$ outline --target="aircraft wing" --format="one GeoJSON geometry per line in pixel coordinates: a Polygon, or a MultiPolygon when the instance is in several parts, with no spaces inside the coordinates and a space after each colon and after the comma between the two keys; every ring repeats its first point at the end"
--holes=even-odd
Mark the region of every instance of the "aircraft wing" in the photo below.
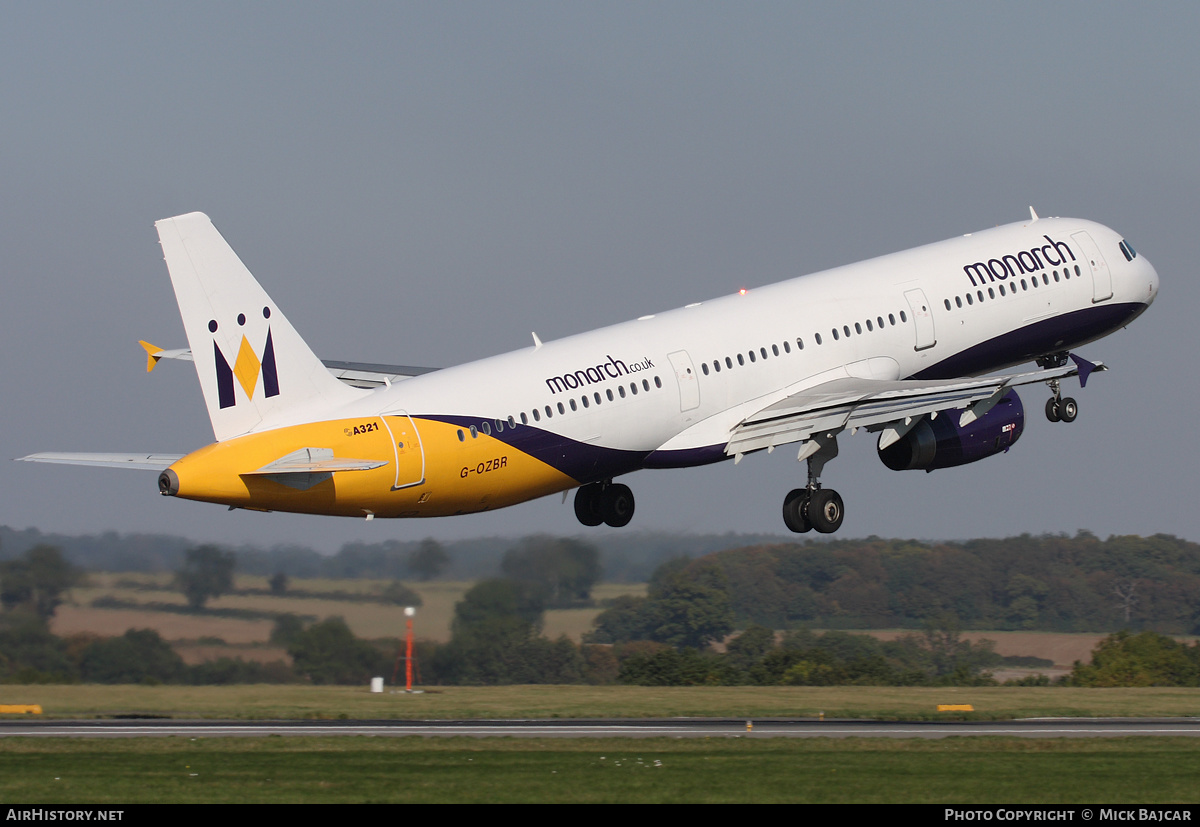
{"type": "Polygon", "coordinates": [[[806,440],[818,434],[838,432],[846,428],[885,432],[880,447],[886,447],[903,437],[924,415],[955,409],[962,410],[958,424],[964,426],[984,415],[1013,387],[1076,376],[1085,384],[1091,372],[1107,369],[1101,364],[1093,364],[1071,354],[1074,364],[1024,373],[948,380],[906,380],[890,381],[853,378],[836,379],[793,394],[748,416],[735,427],[725,448],[726,455],[737,457],[748,452],[806,440]]]}
{"type": "Polygon", "coordinates": [[[104,467],[115,467],[145,470],[162,471],[185,455],[178,454],[143,454],[97,453],[42,452],[16,458],[20,461],[104,467]]]}
{"type": "MultiPolygon", "coordinates": [[[[321,360],[324,365],[334,377],[355,388],[372,389],[394,383],[401,380],[436,371],[438,368],[338,361],[330,360],[321,360]]],[[[151,372],[161,359],[188,361],[194,361],[191,350],[187,348],[166,350],[144,341],[138,343],[147,351],[147,371],[151,372]]]]}

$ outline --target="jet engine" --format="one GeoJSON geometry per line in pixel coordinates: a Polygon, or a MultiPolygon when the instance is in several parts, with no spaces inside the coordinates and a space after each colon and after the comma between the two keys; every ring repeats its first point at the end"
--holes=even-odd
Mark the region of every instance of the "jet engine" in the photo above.
{"type": "Polygon", "coordinates": [[[885,448],[878,449],[879,457],[885,465],[894,470],[922,469],[928,471],[968,464],[1004,451],[1017,441],[1023,431],[1024,413],[1020,398],[1014,390],[1010,390],[998,403],[979,419],[965,426],[958,425],[962,410],[950,410],[939,412],[935,418],[926,417],[916,425],[901,439],[885,448]]]}

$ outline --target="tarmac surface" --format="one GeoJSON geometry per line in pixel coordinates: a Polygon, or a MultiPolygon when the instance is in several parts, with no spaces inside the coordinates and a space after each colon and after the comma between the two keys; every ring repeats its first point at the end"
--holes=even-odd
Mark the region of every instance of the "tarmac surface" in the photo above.
{"type": "Polygon", "coordinates": [[[1132,736],[1200,736],[1200,718],[1135,719],[1131,718],[1084,719],[1080,718],[1028,719],[1005,721],[958,722],[788,719],[716,719],[712,718],[632,719],[431,720],[246,721],[193,720],[188,721],[157,718],[126,718],[98,720],[0,720],[0,737],[75,737],[102,738],[172,736],[185,737],[347,736],[403,737],[408,736],[439,737],[459,736],[480,737],[644,738],[649,737],[697,738],[728,737],[771,738],[937,738],[989,736],[998,737],[1069,738],[1132,736]]]}

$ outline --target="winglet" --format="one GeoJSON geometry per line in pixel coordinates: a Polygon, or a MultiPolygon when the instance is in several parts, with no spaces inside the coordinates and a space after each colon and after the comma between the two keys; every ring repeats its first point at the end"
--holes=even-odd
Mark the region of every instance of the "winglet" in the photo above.
{"type": "Polygon", "coordinates": [[[1031,223],[1036,222],[1039,218],[1032,205],[1028,208],[1030,209],[1031,223]]]}
{"type": "Polygon", "coordinates": [[[1098,370],[1105,370],[1104,366],[1100,365],[1094,364],[1070,352],[1069,357],[1076,364],[1081,388],[1085,388],[1088,378],[1093,371],[1098,370]]]}
{"type": "Polygon", "coordinates": [[[158,355],[162,353],[163,349],[158,347],[143,340],[139,340],[139,343],[147,353],[147,372],[152,372],[161,357],[158,355]]]}

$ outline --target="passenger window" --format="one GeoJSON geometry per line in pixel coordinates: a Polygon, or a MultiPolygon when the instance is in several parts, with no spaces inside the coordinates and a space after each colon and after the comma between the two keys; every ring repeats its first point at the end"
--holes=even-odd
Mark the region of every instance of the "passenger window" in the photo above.
{"type": "Polygon", "coordinates": [[[624,386],[618,386],[618,394],[622,399],[626,397],[624,386]]]}
{"type": "Polygon", "coordinates": [[[862,329],[861,324],[856,322],[855,327],[855,333],[861,335],[862,331],[862,329]]]}
{"type": "Polygon", "coordinates": [[[956,296],[955,300],[956,306],[957,308],[961,309],[963,305],[961,296],[956,296]]]}
{"type": "Polygon", "coordinates": [[[707,363],[702,363],[702,372],[705,376],[709,375],[709,369],[707,363]]]}
{"type": "Polygon", "coordinates": [[[748,354],[749,358],[752,363],[756,362],[756,358],[755,354],[753,350],[752,350],[748,352],[748,354]]]}
{"type": "Polygon", "coordinates": [[[893,314],[889,314],[888,318],[890,325],[895,326],[896,322],[895,323],[895,318],[893,314]]]}
{"type": "MultiPolygon", "coordinates": [[[[779,350],[778,345],[773,344],[772,349],[773,355],[778,356],[779,356],[779,350]]],[[[764,357],[765,359],[765,354],[764,357]]]]}
{"type": "Polygon", "coordinates": [[[545,412],[548,419],[552,418],[553,414],[552,408],[549,406],[545,406],[545,412]]]}
{"type": "Polygon", "coordinates": [[[732,361],[729,357],[725,357],[725,363],[727,368],[732,368],[732,361]]]}
{"type": "MultiPolygon", "coordinates": [[[[522,411],[521,416],[522,425],[528,425],[528,417],[526,413],[522,411]]],[[[536,411],[534,411],[535,415],[536,417],[536,411]]]]}
{"type": "Polygon", "coordinates": [[[460,442],[465,442],[465,435],[463,429],[457,429],[457,435],[460,442]]]}
{"type": "Polygon", "coordinates": [[[816,333],[815,335],[814,333],[815,341],[818,346],[822,344],[822,339],[820,334],[816,333]]]}
{"type": "Polygon", "coordinates": [[[947,311],[949,311],[952,309],[951,306],[949,299],[947,298],[948,299],[944,299],[944,304],[947,311]]]}
{"type": "Polygon", "coordinates": [[[1075,272],[1076,276],[1081,275],[1081,271],[1079,265],[1075,265],[1075,272]]]}
{"type": "Polygon", "coordinates": [[[968,306],[973,305],[973,298],[971,294],[967,294],[966,297],[968,306]]]}
{"type": "Polygon", "coordinates": [[[510,415],[507,420],[510,428],[515,429],[516,424],[514,418],[510,415]]]}
{"type": "Polygon", "coordinates": [[[839,335],[837,329],[835,328],[831,330],[833,338],[836,342],[839,338],[839,335]]]}
{"type": "Polygon", "coordinates": [[[631,383],[630,386],[630,390],[633,395],[635,395],[638,393],[638,389],[636,383],[631,383]]]}
{"type": "Polygon", "coordinates": [[[655,387],[661,389],[662,385],[660,377],[656,376],[655,375],[654,380],[655,387]]]}
{"type": "Polygon", "coordinates": [[[499,419],[495,421],[496,429],[497,433],[502,433],[504,429],[504,421],[499,419]]]}
{"type": "Polygon", "coordinates": [[[868,319],[866,322],[866,327],[869,333],[873,331],[873,326],[872,321],[868,319]]]}
{"type": "Polygon", "coordinates": [[[533,409],[532,413],[535,422],[540,422],[540,414],[538,409],[533,409]]]}
{"type": "Polygon", "coordinates": [[[559,402],[558,404],[557,402],[557,407],[559,414],[565,414],[565,409],[563,403],[559,402]]]}
{"type": "Polygon", "coordinates": [[[904,310],[900,311],[900,319],[902,323],[907,322],[907,318],[904,310]]]}
{"type": "Polygon", "coordinates": [[[715,371],[720,373],[721,369],[721,365],[719,360],[714,360],[713,365],[715,371]]]}
{"type": "Polygon", "coordinates": [[[764,360],[768,358],[768,355],[765,348],[760,348],[760,354],[761,356],[764,360]]]}
{"type": "Polygon", "coordinates": [[[590,403],[588,398],[585,394],[580,400],[582,404],[585,409],[589,407],[590,403]]]}
{"type": "Polygon", "coordinates": [[[489,435],[490,437],[491,431],[490,424],[485,421],[480,424],[480,429],[484,435],[489,435]]]}
{"type": "Polygon", "coordinates": [[[594,392],[594,400],[596,405],[600,405],[603,401],[599,392],[594,392]]]}
{"type": "Polygon", "coordinates": [[[745,365],[745,361],[743,356],[740,352],[737,356],[738,365],[743,366],[745,365]]]}
{"type": "Polygon", "coordinates": [[[613,391],[611,389],[607,389],[606,392],[607,399],[611,402],[612,401],[614,401],[613,391]]]}
{"type": "Polygon", "coordinates": [[[850,330],[848,326],[844,325],[843,328],[844,335],[848,338],[850,335],[850,330]]]}
{"type": "Polygon", "coordinates": [[[999,287],[999,292],[1001,296],[1006,296],[1005,287],[1002,283],[999,287]]]}
{"type": "Polygon", "coordinates": [[[473,439],[477,437],[477,428],[472,424],[469,428],[470,433],[473,439]]]}
{"type": "Polygon", "coordinates": [[[790,354],[791,350],[789,342],[785,340],[783,344],[784,349],[785,353],[786,353],[790,354]]]}
{"type": "Polygon", "coordinates": [[[649,381],[643,378],[642,382],[643,388],[644,390],[649,391],[650,387],[649,385],[649,381]]]}

